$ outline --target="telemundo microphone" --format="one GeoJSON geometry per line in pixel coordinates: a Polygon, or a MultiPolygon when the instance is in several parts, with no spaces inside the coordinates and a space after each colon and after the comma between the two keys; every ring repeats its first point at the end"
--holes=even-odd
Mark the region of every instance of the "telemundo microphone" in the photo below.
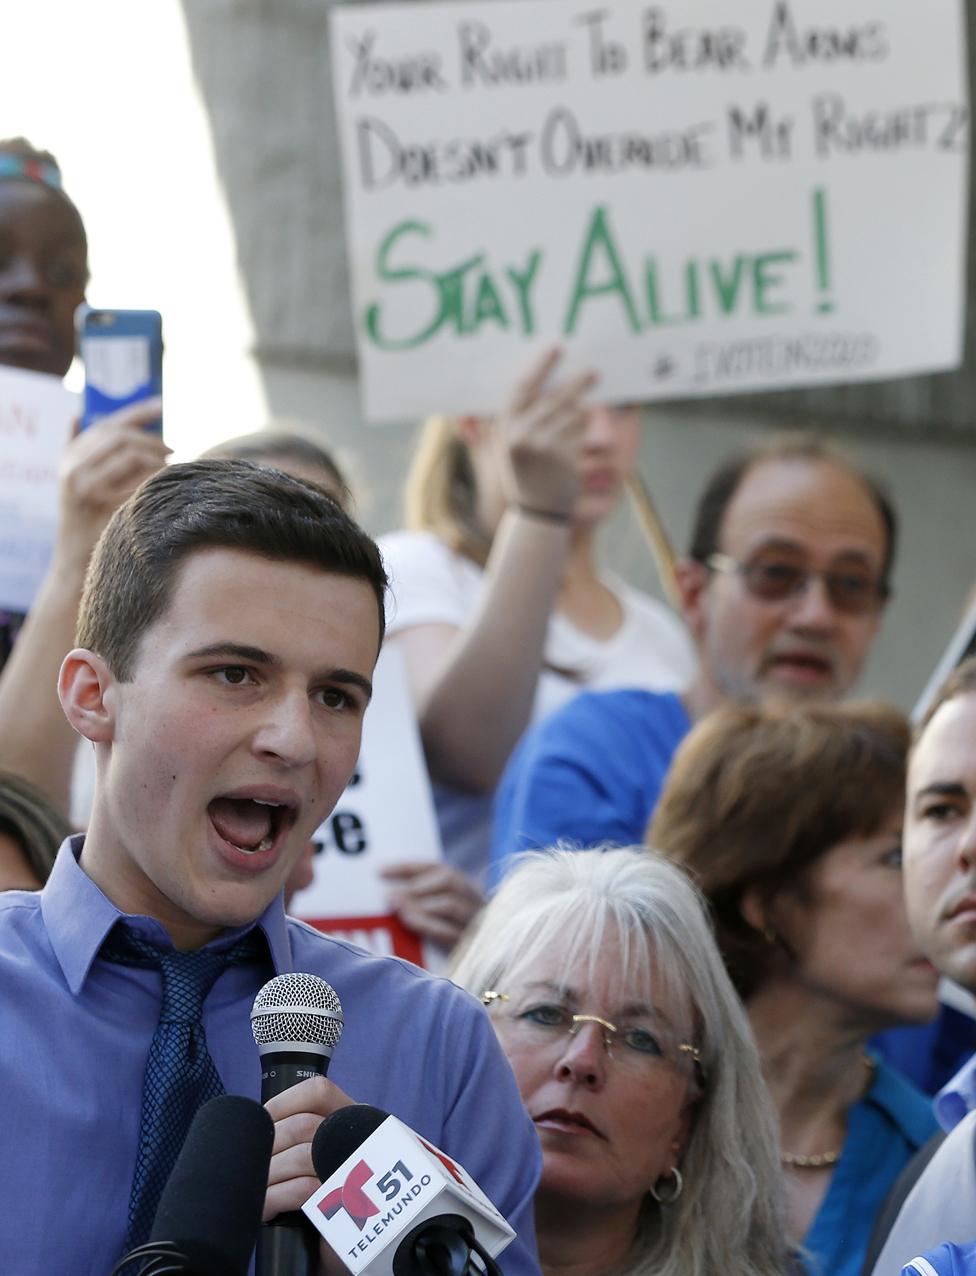
{"type": "Polygon", "coordinates": [[[357,1104],[338,1110],[322,1122],[312,1143],[313,1165],[323,1184],[301,1208],[347,1269],[356,1276],[501,1276],[494,1258],[516,1235],[507,1222],[463,1168],[394,1117],[371,1105],[357,1104]]]}
{"type": "Polygon", "coordinates": [[[201,1106],[194,1118],[161,1196],[147,1243],[130,1252],[114,1267],[112,1276],[131,1268],[142,1276],[246,1276],[261,1221],[274,1137],[274,1125],[266,1110],[254,1100],[236,1095],[219,1095],[201,1106]]]}
{"type": "MultiPolygon", "coordinates": [[[[288,973],[272,979],[257,993],[250,1016],[253,1035],[261,1057],[262,1082],[261,1097],[262,1104],[310,1077],[327,1075],[331,1057],[343,1030],[343,1016],[338,996],[327,982],[308,973],[288,973]]],[[[283,1212],[259,1229],[254,1276],[314,1276],[318,1271],[318,1236],[299,1211],[283,1212]]]]}

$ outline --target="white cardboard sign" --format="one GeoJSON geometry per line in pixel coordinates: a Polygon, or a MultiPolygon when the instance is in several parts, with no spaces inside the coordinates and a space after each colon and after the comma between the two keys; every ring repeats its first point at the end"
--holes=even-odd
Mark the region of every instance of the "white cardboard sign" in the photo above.
{"type": "Polygon", "coordinates": [[[315,835],[320,851],[315,855],[313,883],[293,898],[289,911],[323,930],[340,933],[372,951],[402,956],[425,965],[421,941],[388,912],[387,891],[379,875],[380,868],[408,860],[439,862],[442,852],[436,817],[402,656],[394,645],[384,646],[373,675],[373,697],[364,721],[361,751],[356,773],[331,814],[315,835]]]}
{"type": "Polygon", "coordinates": [[[331,10],[333,75],[344,175],[347,239],[365,415],[371,421],[402,420],[427,412],[492,412],[540,348],[557,344],[568,352],[567,368],[595,367],[605,401],[650,400],[870,379],[950,368],[960,361],[964,314],[969,128],[964,7],[953,0],[701,0],[474,0],[470,3],[344,5],[331,10]]]}
{"type": "Polygon", "coordinates": [[[57,529],[59,506],[58,466],[78,409],[77,397],[63,388],[60,379],[49,375],[0,366],[0,607],[26,613],[50,562],[57,529]]]}

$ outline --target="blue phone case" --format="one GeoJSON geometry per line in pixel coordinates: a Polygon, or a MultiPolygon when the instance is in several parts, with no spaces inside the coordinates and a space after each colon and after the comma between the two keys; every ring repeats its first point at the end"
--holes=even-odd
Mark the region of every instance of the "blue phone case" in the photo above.
{"type": "MultiPolygon", "coordinates": [[[[162,338],[160,313],[149,310],[109,310],[87,309],[81,319],[80,342],[86,377],[81,428],[86,429],[105,416],[125,406],[162,393],[162,338]]],[[[162,419],[146,427],[161,433],[162,419]]]]}

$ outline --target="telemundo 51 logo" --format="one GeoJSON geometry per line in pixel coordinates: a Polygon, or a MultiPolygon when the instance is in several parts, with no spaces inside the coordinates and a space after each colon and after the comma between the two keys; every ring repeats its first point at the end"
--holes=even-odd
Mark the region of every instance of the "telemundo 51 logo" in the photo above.
{"type": "Polygon", "coordinates": [[[363,1231],[370,1219],[378,1218],[370,1231],[370,1236],[360,1243],[371,1243],[406,1210],[411,1210],[433,1180],[427,1172],[416,1176],[401,1159],[375,1180],[375,1191],[383,1198],[380,1203],[365,1189],[374,1178],[374,1173],[365,1160],[361,1160],[350,1170],[342,1184],[330,1192],[318,1202],[318,1208],[327,1219],[331,1220],[342,1210],[359,1230],[363,1231]]]}

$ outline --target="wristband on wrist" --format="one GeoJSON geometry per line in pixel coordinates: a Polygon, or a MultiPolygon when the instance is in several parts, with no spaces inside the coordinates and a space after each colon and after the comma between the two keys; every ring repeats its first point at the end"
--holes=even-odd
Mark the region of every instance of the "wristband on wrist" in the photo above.
{"type": "Polygon", "coordinates": [[[567,511],[548,510],[527,505],[519,502],[513,506],[516,511],[528,517],[558,525],[568,525],[572,520],[572,514],[567,511]]]}

